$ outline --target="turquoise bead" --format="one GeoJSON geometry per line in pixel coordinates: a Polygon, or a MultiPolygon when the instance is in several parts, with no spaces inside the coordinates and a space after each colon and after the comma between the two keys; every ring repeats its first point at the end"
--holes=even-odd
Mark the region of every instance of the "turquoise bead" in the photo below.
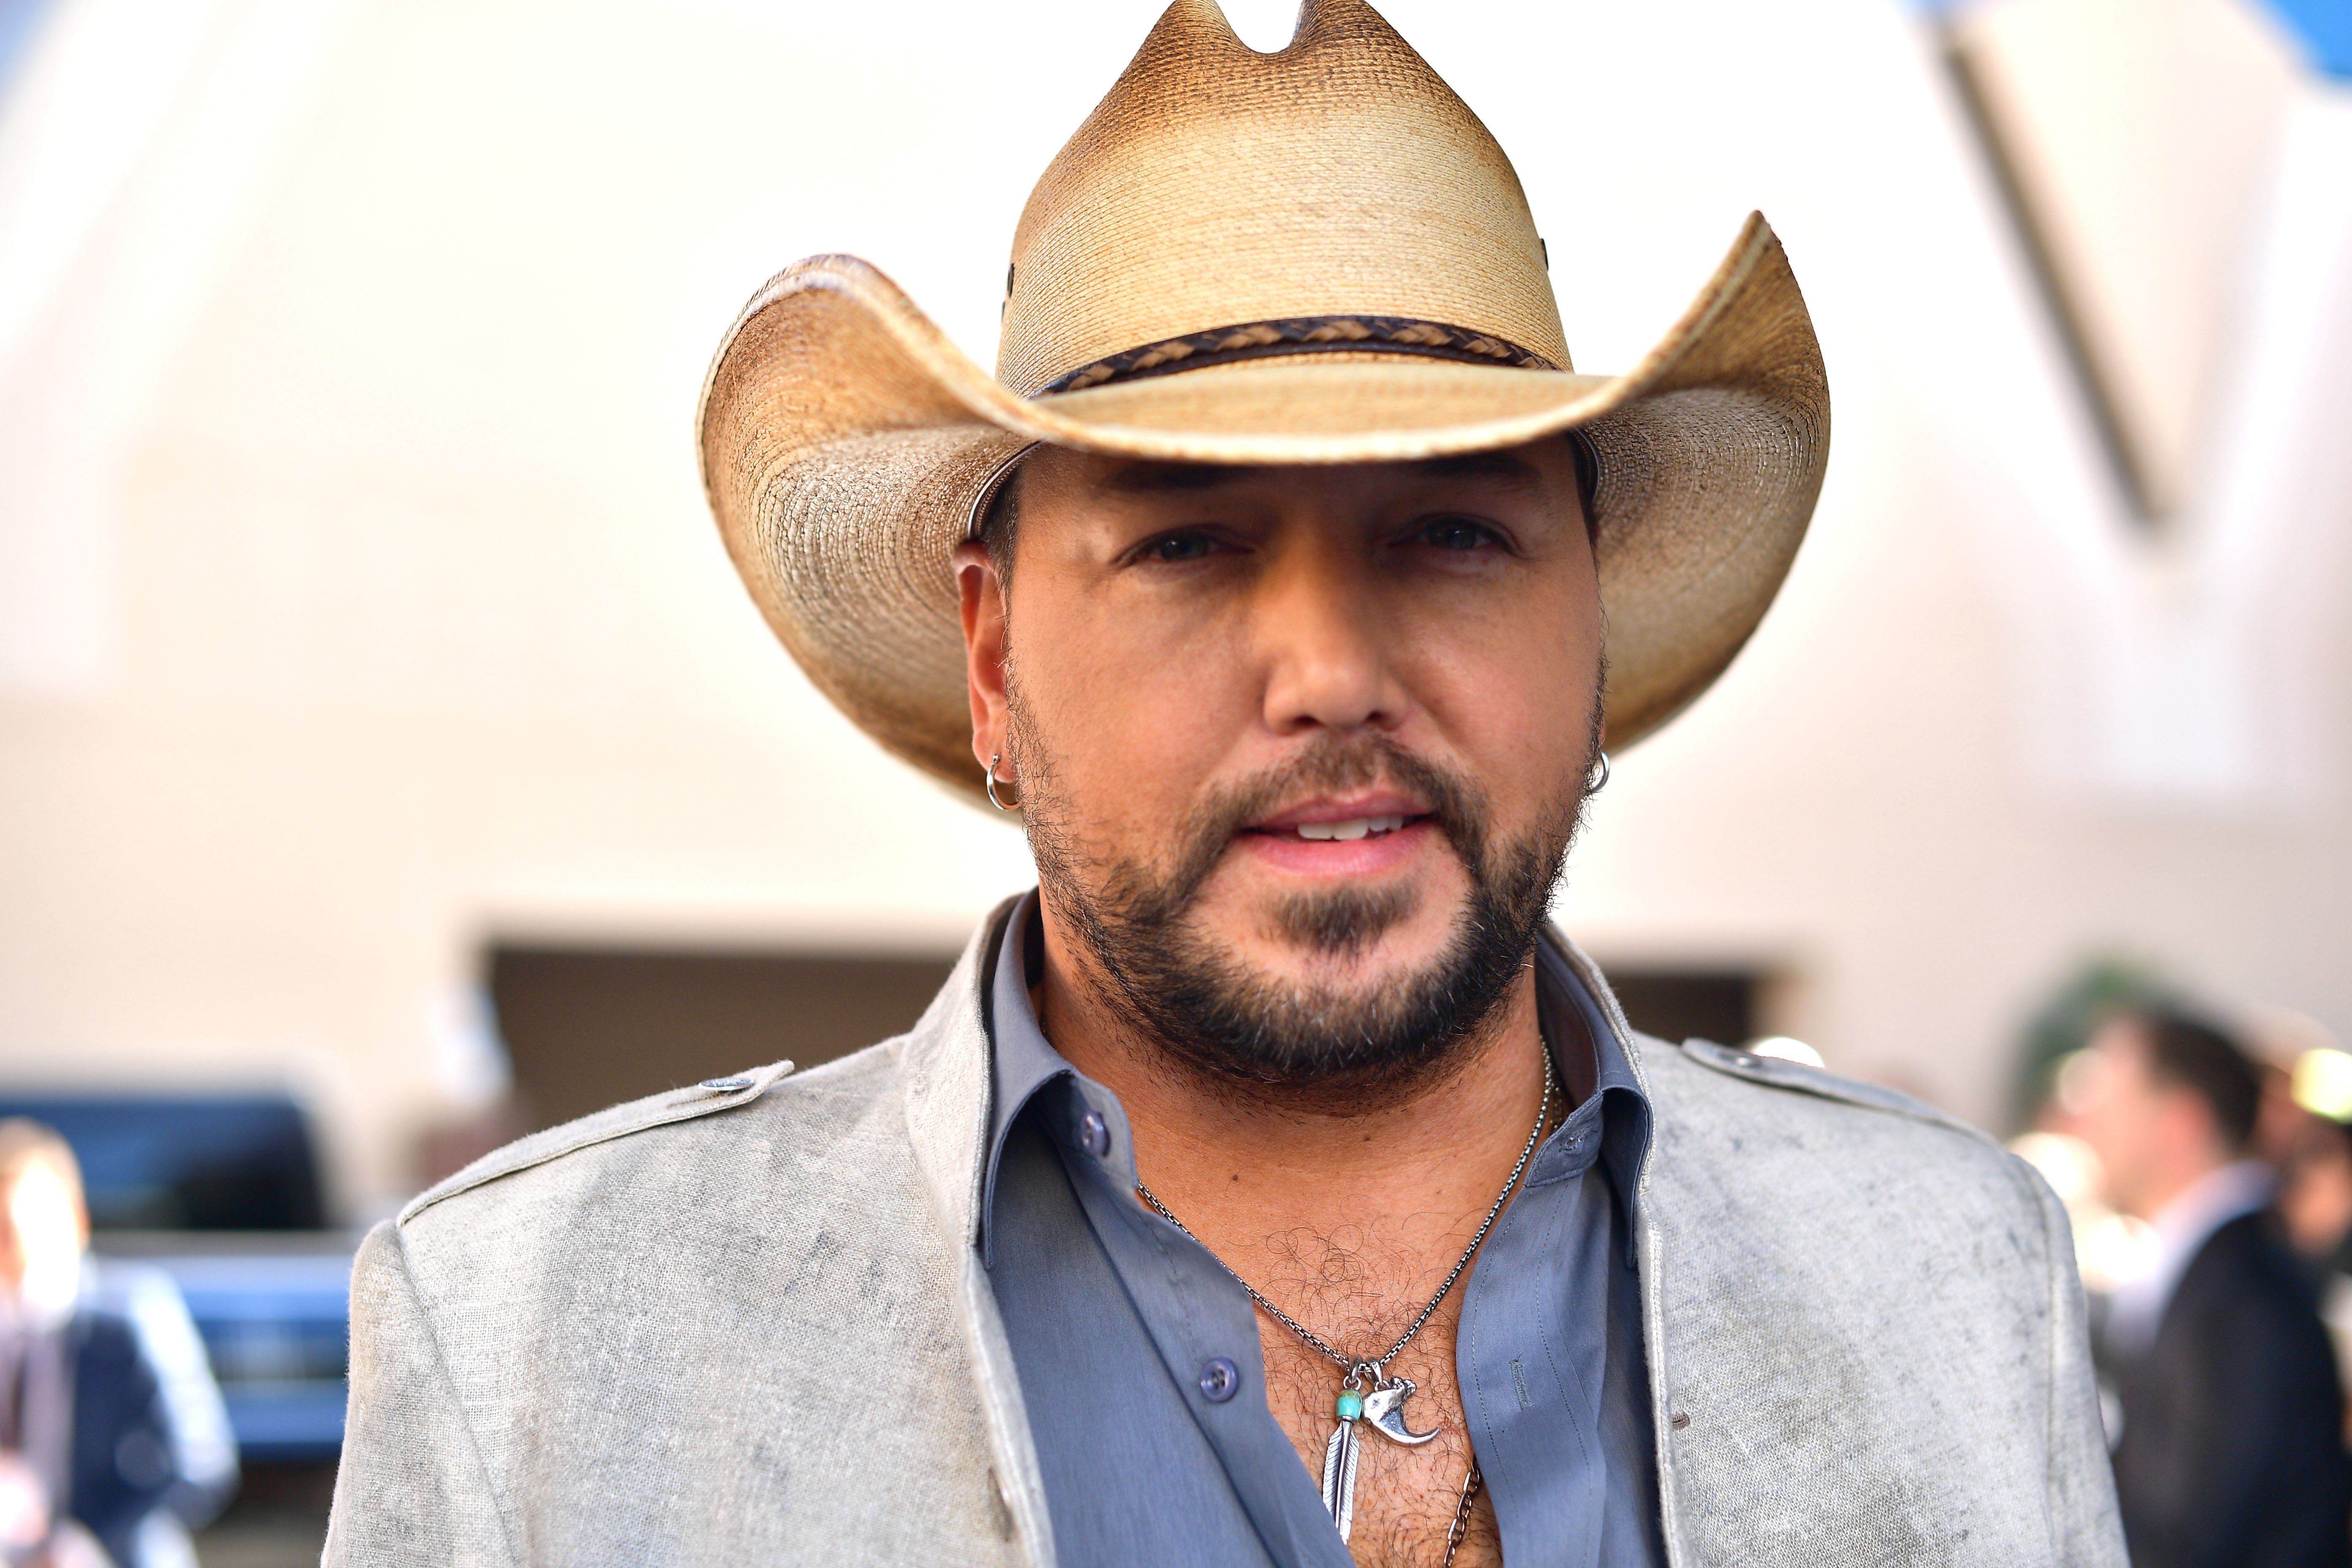
{"type": "Polygon", "coordinates": [[[1343,1390],[1337,1398],[1337,1415],[1341,1421],[1352,1421],[1362,1415],[1363,1401],[1360,1394],[1351,1390],[1343,1390]]]}

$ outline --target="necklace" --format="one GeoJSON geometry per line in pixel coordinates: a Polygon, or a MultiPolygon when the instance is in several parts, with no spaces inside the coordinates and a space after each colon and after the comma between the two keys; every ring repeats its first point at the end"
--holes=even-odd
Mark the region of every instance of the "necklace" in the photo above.
{"type": "MultiPolygon", "coordinates": [[[[1412,1379],[1387,1377],[1384,1369],[1421,1331],[1464,1273],[1510,1197],[1539,1142],[1550,1113],[1557,1085],[1549,1052],[1544,1050],[1545,1085],[1536,1122],[1510,1173],[1471,1240],[1433,1297],[1394,1342],[1378,1357],[1360,1359],[1341,1352],[1269,1300],[1220,1258],[1219,1263],[1257,1305],[1301,1341],[1344,1369],[1341,1388],[1336,1401],[1337,1426],[1327,1444],[1321,1498],[1344,1542],[1351,1531],[1358,1461],[1357,1425],[1364,1420],[1390,1439],[1406,1446],[1418,1446],[1437,1437],[1443,1426],[1417,1433],[1411,1430],[1402,1405],[1418,1389],[1412,1379]]],[[[1197,1244],[1198,1237],[1139,1179],[1136,1192],[1154,1211],[1197,1244]]],[[[1474,1458],[1471,1481],[1465,1483],[1465,1511],[1477,1475],[1474,1458]]],[[[1448,1562],[1458,1538],[1449,1540],[1448,1562]]]]}
{"type": "Polygon", "coordinates": [[[1472,1460],[1446,1539],[1442,1568],[1453,1568],[1460,1545],[1465,1538],[1475,1501],[1484,1479],[1475,1456],[1472,1460]]]}

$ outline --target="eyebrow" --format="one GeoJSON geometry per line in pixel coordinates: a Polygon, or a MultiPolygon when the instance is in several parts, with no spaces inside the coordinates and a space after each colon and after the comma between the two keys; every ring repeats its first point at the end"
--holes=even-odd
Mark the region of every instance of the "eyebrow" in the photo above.
{"type": "MultiPolygon", "coordinates": [[[[1115,493],[1134,495],[1188,494],[1210,490],[1247,479],[1254,470],[1243,466],[1152,462],[1138,462],[1119,468],[1105,479],[1101,488],[1115,493]]],[[[1429,479],[1486,479],[1518,489],[1540,490],[1546,488],[1540,472],[1526,460],[1503,450],[1438,457],[1407,465],[1412,478],[1429,479]]]]}
{"type": "Polygon", "coordinates": [[[1104,482],[1102,488],[1116,493],[1145,495],[1153,494],[1192,493],[1214,489],[1244,478],[1247,470],[1236,466],[1146,462],[1127,465],[1114,471],[1104,482]]]}
{"type": "Polygon", "coordinates": [[[1507,451],[1486,451],[1454,455],[1429,459],[1413,465],[1417,477],[1430,479],[1493,480],[1512,488],[1540,491],[1547,488],[1542,474],[1535,466],[1507,451]]]}

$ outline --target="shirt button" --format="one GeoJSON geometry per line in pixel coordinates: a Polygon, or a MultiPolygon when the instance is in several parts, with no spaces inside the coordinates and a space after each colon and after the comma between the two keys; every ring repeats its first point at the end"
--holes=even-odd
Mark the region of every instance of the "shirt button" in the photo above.
{"type": "Polygon", "coordinates": [[[1229,1401],[1238,1390],[1239,1375],[1236,1364],[1230,1359],[1219,1357],[1205,1362],[1201,1370],[1199,1382],[1202,1394],[1210,1402],[1221,1404],[1229,1401]]]}
{"type": "Polygon", "coordinates": [[[1098,1159],[1107,1155],[1109,1146],[1109,1133],[1106,1121],[1098,1112],[1089,1110],[1079,1119],[1076,1142],[1081,1151],[1098,1159]]]}

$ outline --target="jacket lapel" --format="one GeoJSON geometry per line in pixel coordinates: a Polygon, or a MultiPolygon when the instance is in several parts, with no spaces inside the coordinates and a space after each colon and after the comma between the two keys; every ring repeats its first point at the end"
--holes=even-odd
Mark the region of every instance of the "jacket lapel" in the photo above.
{"type": "MultiPolygon", "coordinates": [[[[1642,1306],[1642,1332],[1649,1383],[1662,1534],[1670,1564],[1680,1565],[1692,1560],[1679,1528],[1680,1498],[1669,1436],[1672,1429],[1667,1388],[1667,1338],[1663,1292],[1660,1232],[1655,1215],[1656,1193],[1653,1174],[1658,1152],[1654,1141],[1638,1180],[1633,1208],[1642,1306]]],[[[1633,1030],[1598,965],[1554,926],[1547,925],[1541,938],[1553,943],[1587,987],[1608,1023],[1643,1093],[1655,1103],[1655,1091],[1643,1055],[1642,1037],[1633,1030]]]]}
{"type": "Polygon", "coordinates": [[[977,1246],[992,1086],[985,1011],[988,973],[1006,919],[1016,900],[1008,900],[991,913],[970,941],[950,977],[907,1037],[903,1047],[904,1100],[913,1154],[943,1228],[967,1249],[977,1246]]]}
{"type": "Polygon", "coordinates": [[[1024,1544],[1034,1568],[1050,1568],[1055,1560],[1050,1518],[1017,1372],[980,1250],[988,1131],[992,1123],[992,1075],[986,1006],[992,961],[1015,898],[998,906],[975,933],[943,987],[906,1039],[902,1058],[905,1113],[913,1156],[938,1217],[955,1251],[956,1302],[988,1426],[993,1461],[991,1479],[1004,1526],[1024,1544]]]}

